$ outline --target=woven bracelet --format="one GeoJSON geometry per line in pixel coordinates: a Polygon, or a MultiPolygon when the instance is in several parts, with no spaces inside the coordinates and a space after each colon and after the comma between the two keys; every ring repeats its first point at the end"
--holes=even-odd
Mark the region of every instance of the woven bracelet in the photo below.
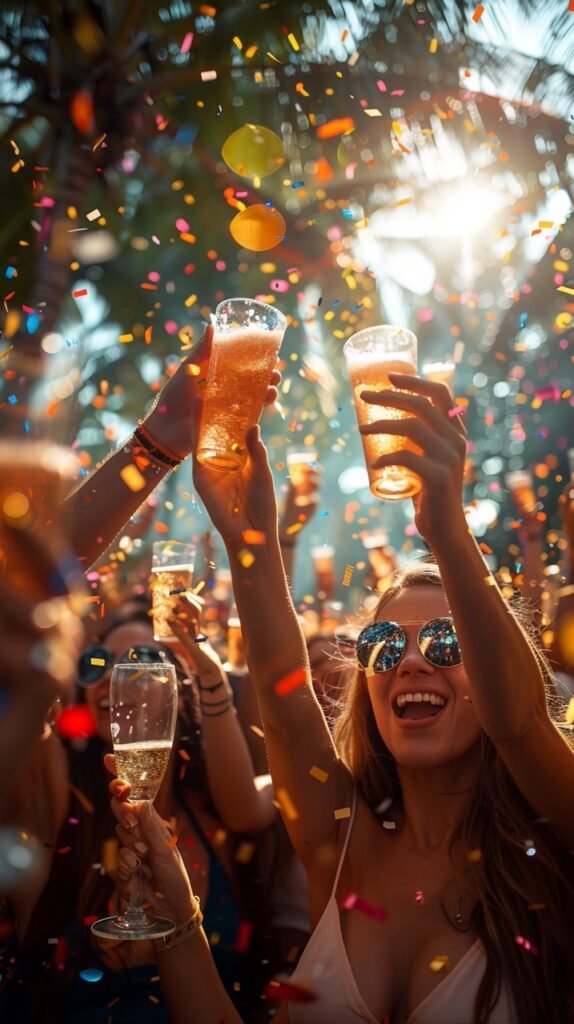
{"type": "Polygon", "coordinates": [[[145,449],[154,460],[169,469],[175,469],[183,461],[180,457],[170,453],[151,437],[141,423],[133,433],[133,438],[141,447],[145,449]]]}
{"type": "Polygon", "coordinates": [[[194,934],[201,927],[203,920],[203,915],[201,911],[199,898],[195,897],[196,904],[196,908],[194,912],[187,922],[177,927],[175,931],[166,936],[164,936],[159,945],[159,951],[169,950],[185,941],[194,934]]]}

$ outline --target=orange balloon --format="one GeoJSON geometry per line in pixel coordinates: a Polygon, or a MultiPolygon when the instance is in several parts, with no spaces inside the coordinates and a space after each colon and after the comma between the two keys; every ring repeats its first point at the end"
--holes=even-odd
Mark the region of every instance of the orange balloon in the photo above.
{"type": "Polygon", "coordinates": [[[258,204],[247,208],[236,215],[230,223],[230,232],[235,242],[242,247],[257,252],[265,251],[273,248],[279,244],[285,236],[286,224],[282,215],[276,210],[261,204],[258,204]]]}

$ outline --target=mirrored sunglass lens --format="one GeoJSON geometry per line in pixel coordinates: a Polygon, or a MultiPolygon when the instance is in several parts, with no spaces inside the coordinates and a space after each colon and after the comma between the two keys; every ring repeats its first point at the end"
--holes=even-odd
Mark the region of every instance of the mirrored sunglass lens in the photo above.
{"type": "Polygon", "coordinates": [[[460,648],[452,620],[448,618],[441,618],[426,623],[420,630],[418,640],[421,651],[427,660],[438,667],[448,667],[461,664],[460,648]]]}
{"type": "Polygon", "coordinates": [[[395,667],[399,662],[404,651],[406,642],[405,635],[402,629],[397,623],[389,622],[377,622],[366,627],[359,636],[357,642],[357,657],[363,668],[369,668],[376,672],[383,672],[395,667]]]}
{"type": "Polygon", "coordinates": [[[121,660],[143,662],[141,663],[151,664],[166,661],[172,661],[167,653],[158,649],[145,646],[136,645],[135,647],[129,649],[121,660]]]}
{"type": "Polygon", "coordinates": [[[105,673],[109,665],[109,657],[106,649],[94,647],[84,652],[80,657],[78,665],[78,679],[81,684],[86,685],[97,682],[105,673]]]}

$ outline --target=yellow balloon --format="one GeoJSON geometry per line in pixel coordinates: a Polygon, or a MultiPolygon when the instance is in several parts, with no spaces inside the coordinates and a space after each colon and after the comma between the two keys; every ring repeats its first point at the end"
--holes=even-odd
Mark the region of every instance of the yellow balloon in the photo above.
{"type": "Polygon", "coordinates": [[[252,177],[263,178],[274,172],[285,163],[285,159],[282,141],[274,132],[260,125],[246,124],[231,134],[224,143],[222,150],[222,157],[229,168],[242,177],[252,177]]]}
{"type": "Polygon", "coordinates": [[[235,242],[242,247],[252,251],[261,252],[271,249],[278,245],[285,235],[286,224],[282,215],[276,210],[261,204],[257,204],[247,208],[236,215],[230,223],[230,232],[235,242]]]}

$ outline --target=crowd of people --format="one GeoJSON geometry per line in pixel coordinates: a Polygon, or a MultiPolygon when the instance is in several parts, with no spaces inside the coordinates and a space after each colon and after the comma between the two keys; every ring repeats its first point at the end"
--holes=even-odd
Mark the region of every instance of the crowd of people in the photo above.
{"type": "MultiPolygon", "coordinates": [[[[31,487],[29,515],[3,513],[1,523],[0,823],[14,845],[0,856],[0,1019],[79,1024],[289,1022],[293,1024],[563,1024],[574,1019],[574,874],[574,752],[571,736],[574,687],[574,486],[566,487],[560,505],[569,576],[541,615],[540,521],[533,518],[524,535],[526,572],[509,587],[490,570],[467,524],[462,499],[467,434],[446,385],[394,374],[392,390],[367,391],[363,398],[382,410],[380,419],[360,431],[406,437],[413,445],[379,459],[380,465],[402,465],[420,477],[414,521],[430,555],[402,566],[384,543],[373,551],[369,618],[323,606],[311,628],[293,604],[293,557],[298,537],[315,510],[321,474],[313,468],[304,504],[291,488],[279,511],[265,445],[256,424],[246,433],[247,463],[239,473],[220,473],[194,458],[202,405],[200,382],[210,361],[211,328],[166,385],[140,427],[66,498],[60,508],[45,509],[31,487]],[[81,580],[167,473],[191,455],[196,492],[225,546],[231,577],[227,596],[216,601],[211,587],[179,597],[171,621],[175,642],[155,642],[148,595],[126,593],[114,612],[100,619],[83,600],[81,580]],[[176,668],[179,698],[176,736],[156,805],[130,800],[130,785],[115,776],[109,713],[109,684],[113,664],[164,659],[176,668]],[[90,934],[94,919],[126,907],[132,875],[142,868],[146,904],[176,926],[166,940],[107,942],[90,934]],[[83,739],[59,727],[67,708],[87,710],[93,727],[83,739]],[[136,463],[143,484],[130,490],[124,470],[136,463]],[[247,537],[257,537],[254,559],[243,558],[247,537]],[[408,419],[384,418],[389,409],[407,412],[408,419]],[[233,645],[226,629],[232,616],[236,623],[233,645]]],[[[280,376],[273,374],[266,401],[275,401],[280,376]]]]}

